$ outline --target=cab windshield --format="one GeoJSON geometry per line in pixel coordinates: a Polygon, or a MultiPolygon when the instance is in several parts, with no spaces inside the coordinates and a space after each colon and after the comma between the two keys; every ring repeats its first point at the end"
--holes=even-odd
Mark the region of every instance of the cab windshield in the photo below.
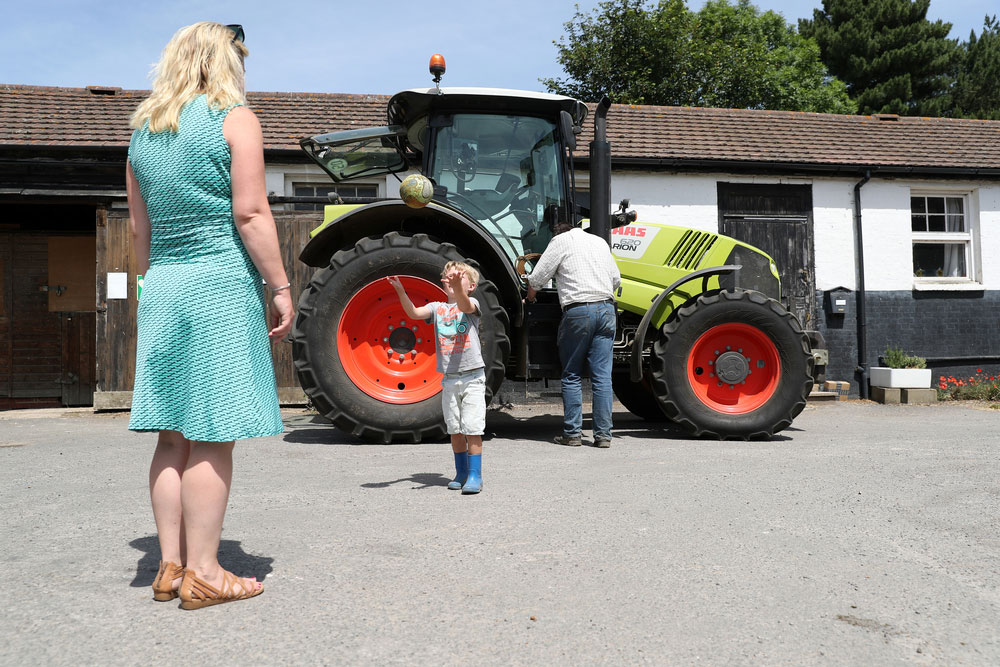
{"type": "Polygon", "coordinates": [[[512,260],[522,254],[543,251],[551,238],[551,229],[543,222],[545,209],[552,204],[562,208],[565,204],[556,124],[534,117],[485,114],[456,114],[437,119],[433,124],[437,128],[430,158],[430,173],[438,188],[438,198],[443,189],[445,201],[479,221],[495,238],[512,260]]]}

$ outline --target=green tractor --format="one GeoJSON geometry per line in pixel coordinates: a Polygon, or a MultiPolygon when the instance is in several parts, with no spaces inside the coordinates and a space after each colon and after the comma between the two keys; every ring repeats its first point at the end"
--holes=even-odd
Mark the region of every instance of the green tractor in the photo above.
{"type": "MultiPolygon", "coordinates": [[[[418,169],[433,182],[433,200],[418,208],[397,199],[330,205],[299,257],[317,270],[302,296],[292,336],[294,362],[302,387],[318,411],[342,430],[364,440],[383,443],[440,440],[444,434],[432,325],[408,320],[385,277],[398,274],[416,306],[445,298],[438,279],[446,261],[463,260],[479,268],[482,278],[475,292],[482,308],[481,335],[489,401],[505,378],[528,380],[558,379],[561,371],[555,341],[561,312],[554,287],[541,291],[535,304],[523,304],[526,271],[552,238],[552,225],[561,219],[584,225],[610,243],[622,274],[613,378],[615,395],[628,410],[652,422],[674,421],[695,435],[731,439],[766,438],[787,427],[804,406],[813,381],[810,345],[797,319],[779,303],[780,286],[776,264],[762,251],[722,235],[673,226],[637,222],[626,201],[613,213],[610,201],[610,146],[606,139],[607,98],[597,105],[590,154],[589,194],[576,188],[572,154],[589,109],[581,101],[553,94],[474,88],[437,87],[399,92],[387,102],[388,126],[331,133],[301,140],[302,149],[337,182],[418,169]]],[[[436,85],[444,68],[431,63],[436,85]]]]}

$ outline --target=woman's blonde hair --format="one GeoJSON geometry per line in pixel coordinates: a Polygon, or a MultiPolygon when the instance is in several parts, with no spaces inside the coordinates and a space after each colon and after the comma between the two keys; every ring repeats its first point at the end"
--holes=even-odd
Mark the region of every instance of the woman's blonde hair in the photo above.
{"type": "Polygon", "coordinates": [[[222,24],[211,22],[200,22],[182,28],[176,32],[164,49],[160,60],[153,70],[154,78],[152,94],[140,104],[131,118],[130,127],[140,129],[148,119],[150,132],[178,131],[180,111],[190,100],[201,94],[206,94],[209,106],[220,109],[245,102],[243,59],[249,54],[242,41],[234,41],[234,32],[222,24]]]}

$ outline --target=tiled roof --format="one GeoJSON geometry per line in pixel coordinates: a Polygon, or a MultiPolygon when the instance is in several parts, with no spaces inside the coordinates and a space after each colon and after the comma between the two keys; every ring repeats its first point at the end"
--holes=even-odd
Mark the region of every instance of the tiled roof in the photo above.
{"type": "Polygon", "coordinates": [[[813,165],[1000,169],[1000,121],[989,121],[884,115],[866,116],[777,111],[615,105],[609,114],[608,131],[614,156],[665,160],[712,160],[813,165]]]}
{"type": "MultiPolygon", "coordinates": [[[[127,147],[132,131],[128,124],[130,116],[150,91],[109,88],[67,88],[9,85],[0,85],[0,146],[23,145],[48,146],[127,147]]],[[[258,115],[264,136],[265,148],[273,150],[299,150],[298,138],[331,131],[385,125],[388,96],[335,94],[250,92],[247,105],[258,115]]]]}
{"type": "MultiPolygon", "coordinates": [[[[964,169],[1000,170],[1000,121],[883,116],[857,116],[756,110],[614,105],[609,113],[608,132],[614,159],[667,166],[720,162],[798,166],[915,168],[931,170],[964,169]]],[[[59,88],[0,84],[0,146],[87,146],[113,148],[127,146],[130,134],[127,118],[148,92],[110,88],[59,88]]],[[[334,94],[250,92],[247,100],[261,120],[267,150],[297,150],[299,137],[339,130],[384,125],[387,96],[334,94]]],[[[592,115],[579,144],[583,155],[592,132],[592,115]]]]}

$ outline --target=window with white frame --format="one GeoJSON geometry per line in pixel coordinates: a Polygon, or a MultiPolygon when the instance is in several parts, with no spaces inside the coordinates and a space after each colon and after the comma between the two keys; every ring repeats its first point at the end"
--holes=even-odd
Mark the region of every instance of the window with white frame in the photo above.
{"type": "MultiPolygon", "coordinates": [[[[333,193],[346,198],[376,198],[378,194],[378,186],[374,184],[330,184],[292,183],[293,196],[316,196],[325,197],[333,193]]],[[[296,203],[293,210],[308,211],[312,210],[319,211],[323,209],[323,204],[296,203]]]]}
{"type": "Polygon", "coordinates": [[[916,280],[957,282],[967,282],[976,280],[974,261],[973,234],[974,221],[970,211],[968,193],[937,193],[912,191],[911,196],[911,217],[913,276],[916,280]]]}

